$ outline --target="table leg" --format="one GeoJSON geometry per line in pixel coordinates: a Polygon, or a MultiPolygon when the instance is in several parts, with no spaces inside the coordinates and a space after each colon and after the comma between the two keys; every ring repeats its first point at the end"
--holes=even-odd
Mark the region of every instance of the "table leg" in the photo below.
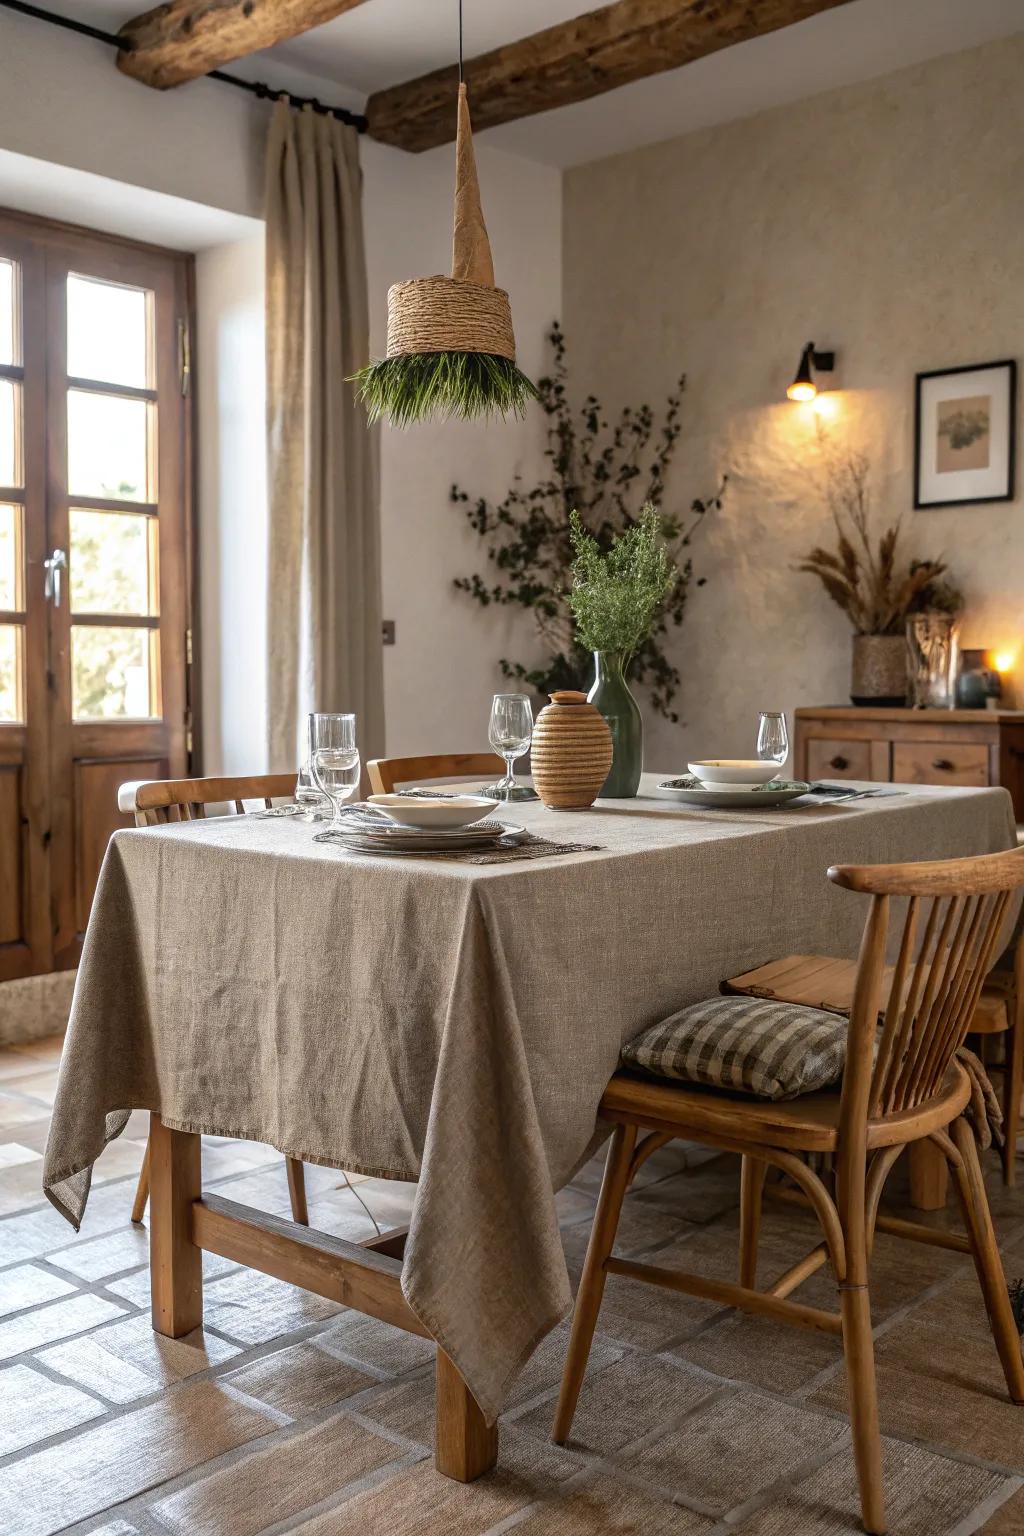
{"type": "Polygon", "coordinates": [[[948,1191],[948,1164],[940,1149],[926,1139],[912,1142],[909,1150],[911,1203],[919,1210],[938,1210],[946,1207],[948,1191]]]}
{"type": "Polygon", "coordinates": [[[496,1464],[498,1449],[498,1426],[488,1426],[480,1409],[454,1364],[439,1347],[436,1362],[436,1398],[435,1465],[440,1473],[459,1482],[471,1482],[492,1468],[496,1464]]]}
{"type": "Polygon", "coordinates": [[[192,1240],[192,1204],[201,1194],[201,1136],[165,1128],[157,1114],[152,1113],[149,1143],[150,1197],[150,1256],[153,1330],[177,1339],[201,1326],[203,1316],[202,1253],[192,1240]]]}

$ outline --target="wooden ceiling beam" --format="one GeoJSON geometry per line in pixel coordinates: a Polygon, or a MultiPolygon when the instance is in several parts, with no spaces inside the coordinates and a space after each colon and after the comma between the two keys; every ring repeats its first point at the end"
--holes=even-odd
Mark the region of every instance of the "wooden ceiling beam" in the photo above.
{"type": "Polygon", "coordinates": [[[119,35],[131,45],[118,53],[118,68],[135,79],[159,89],[167,89],[201,76],[228,63],[277,44],[324,23],[362,4],[365,0],[170,0],[124,24],[119,35]]]}
{"type": "MultiPolygon", "coordinates": [[[[620,0],[474,58],[464,66],[475,131],[579,102],[660,72],[675,69],[727,47],[784,28],[845,3],[850,0],[620,0]]],[[[417,153],[455,139],[457,70],[453,65],[371,95],[366,108],[371,138],[417,153]]]]}

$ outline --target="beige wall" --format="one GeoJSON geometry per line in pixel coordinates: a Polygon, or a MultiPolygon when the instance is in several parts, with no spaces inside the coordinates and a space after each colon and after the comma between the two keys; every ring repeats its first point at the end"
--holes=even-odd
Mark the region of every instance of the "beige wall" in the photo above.
{"type": "Polygon", "coordinates": [[[902,515],[906,552],[945,553],[968,598],[963,642],[1024,648],[1024,523],[1020,502],[913,513],[911,506],[914,371],[1023,356],[1024,187],[1024,36],[567,172],[564,201],[564,307],[577,384],[612,404],[661,398],[681,367],[689,373],[683,439],[670,489],[676,507],[708,489],[722,471],[731,476],[726,507],[698,538],[693,559],[708,584],[696,594],[673,651],[684,677],[681,729],[649,720],[649,766],[677,770],[689,755],[748,752],[758,709],[847,700],[849,639],[845,618],[793,564],[803,551],[830,534],[816,480],[819,464],[813,413],[782,398],[806,339],[838,350],[836,413],[828,429],[872,454],[879,519],[902,515]]]}

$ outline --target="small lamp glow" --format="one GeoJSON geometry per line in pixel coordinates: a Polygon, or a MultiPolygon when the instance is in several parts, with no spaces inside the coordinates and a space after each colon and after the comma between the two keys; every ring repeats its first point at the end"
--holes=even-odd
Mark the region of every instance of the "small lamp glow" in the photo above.
{"type": "Polygon", "coordinates": [[[814,369],[830,371],[834,368],[835,352],[816,352],[813,342],[808,342],[802,350],[796,375],[787,389],[787,398],[797,402],[811,402],[818,396],[818,388],[814,380],[814,369]]]}
{"type": "Polygon", "coordinates": [[[1001,674],[1009,672],[1013,669],[1014,662],[1014,658],[1013,654],[1007,651],[1002,651],[995,654],[994,659],[994,664],[995,670],[1001,674]]]}

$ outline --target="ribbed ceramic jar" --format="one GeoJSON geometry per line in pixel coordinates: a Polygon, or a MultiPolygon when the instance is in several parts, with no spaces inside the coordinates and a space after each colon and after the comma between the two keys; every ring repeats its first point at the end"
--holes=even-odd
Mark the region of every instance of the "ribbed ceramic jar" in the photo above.
{"type": "Polygon", "coordinates": [[[531,748],[531,771],[533,783],[543,803],[551,809],[583,809],[590,806],[602,789],[611,767],[613,753],[611,733],[603,717],[582,692],[563,690],[551,694],[551,701],[540,713],[535,725],[531,748]]]}

